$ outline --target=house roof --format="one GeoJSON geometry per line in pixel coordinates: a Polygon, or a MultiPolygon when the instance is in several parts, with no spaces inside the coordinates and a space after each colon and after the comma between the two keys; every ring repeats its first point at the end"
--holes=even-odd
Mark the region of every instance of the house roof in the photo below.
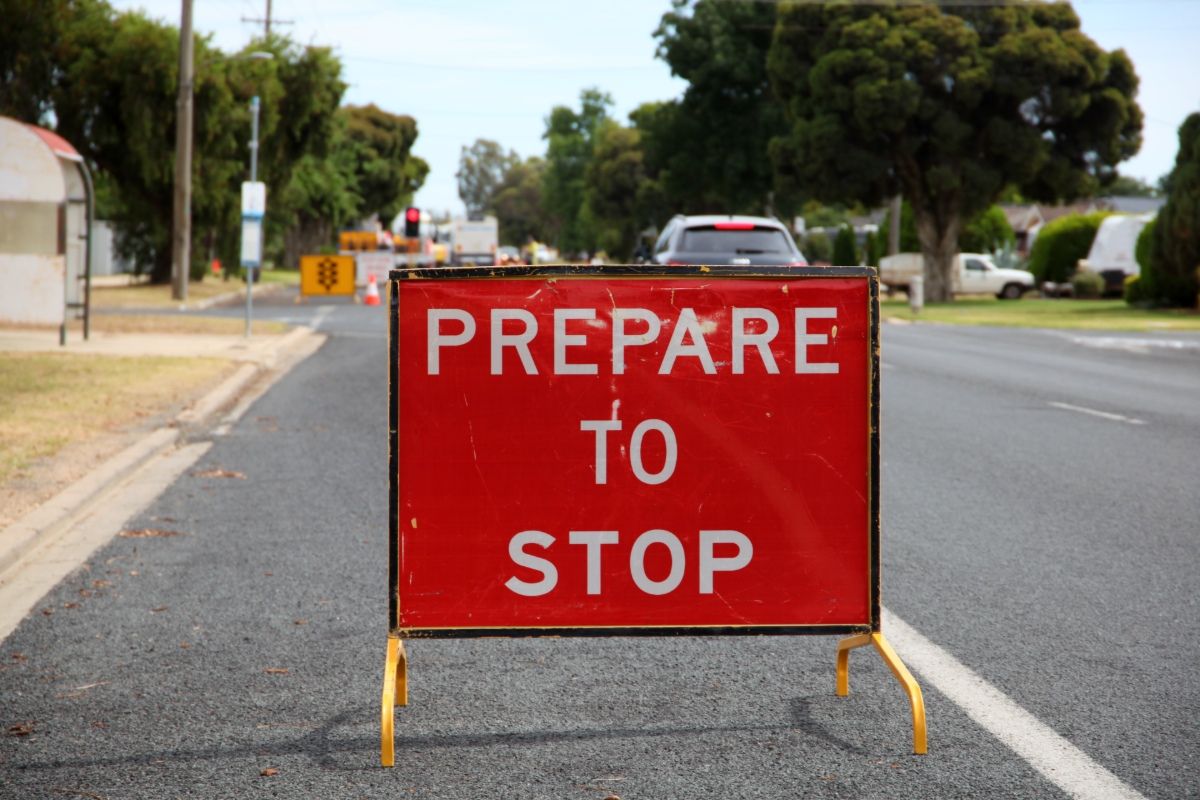
{"type": "Polygon", "coordinates": [[[1039,207],[1043,221],[1047,223],[1064,216],[1071,214],[1088,214],[1102,209],[1097,200],[1088,199],[1065,205],[1039,207]]]}
{"type": "Polygon", "coordinates": [[[1039,206],[1035,204],[1006,204],[1000,206],[1011,228],[1018,234],[1029,230],[1044,222],[1039,206]]]}
{"type": "Polygon", "coordinates": [[[1166,202],[1166,198],[1158,197],[1111,196],[1100,198],[1099,202],[1102,208],[1122,213],[1140,214],[1153,212],[1157,212],[1166,202]]]}

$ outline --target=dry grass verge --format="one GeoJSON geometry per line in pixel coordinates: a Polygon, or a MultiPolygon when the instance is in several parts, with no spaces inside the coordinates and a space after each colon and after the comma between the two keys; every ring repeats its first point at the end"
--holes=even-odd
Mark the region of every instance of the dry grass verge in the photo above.
{"type": "Polygon", "coordinates": [[[234,362],[219,358],[125,357],[54,353],[0,353],[0,527],[8,524],[130,442],[134,436],[160,423],[234,370],[234,362]]]}
{"type": "MultiPolygon", "coordinates": [[[[244,319],[220,317],[144,314],[105,314],[94,314],[91,321],[91,331],[103,333],[147,333],[224,335],[239,336],[243,334],[245,326],[244,319]]],[[[253,320],[252,335],[278,335],[286,332],[290,327],[285,323],[266,320],[253,320]]],[[[82,323],[77,322],[71,327],[76,338],[82,335],[82,323]]]]}
{"type": "MultiPolygon", "coordinates": [[[[172,287],[168,284],[133,283],[128,285],[106,286],[92,286],[91,302],[94,308],[177,308],[183,305],[193,307],[198,303],[223,295],[245,293],[245,284],[239,279],[224,280],[219,278],[211,278],[188,283],[187,303],[183,304],[171,297],[172,287]]],[[[299,272],[276,270],[264,272],[260,283],[256,284],[255,295],[264,288],[268,289],[277,284],[299,284],[299,272]]]]}

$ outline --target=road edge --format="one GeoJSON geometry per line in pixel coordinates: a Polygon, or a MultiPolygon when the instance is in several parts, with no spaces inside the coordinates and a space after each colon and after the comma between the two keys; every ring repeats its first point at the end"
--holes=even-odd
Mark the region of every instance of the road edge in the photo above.
{"type": "MultiPolygon", "coordinates": [[[[276,380],[318,348],[327,338],[304,325],[282,336],[267,349],[261,363],[243,363],[235,372],[164,425],[150,432],[0,531],[0,585],[8,583],[12,576],[7,574],[29,554],[63,534],[86,507],[102,498],[149,462],[180,444],[186,432],[214,420],[219,412],[232,406],[263,377],[271,373],[276,380]]],[[[230,420],[227,416],[220,420],[227,424],[230,420]]]]}

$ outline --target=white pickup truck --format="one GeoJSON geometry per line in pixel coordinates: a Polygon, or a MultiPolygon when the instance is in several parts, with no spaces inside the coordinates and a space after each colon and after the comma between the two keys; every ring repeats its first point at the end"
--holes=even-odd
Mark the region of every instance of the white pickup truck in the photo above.
{"type": "MultiPolygon", "coordinates": [[[[952,293],[957,294],[993,294],[1002,299],[1019,299],[1025,292],[1035,288],[1035,277],[1028,271],[997,267],[988,254],[960,253],[955,256],[955,262],[952,272],[952,293]]],[[[879,268],[880,282],[890,293],[899,290],[907,292],[910,279],[914,276],[924,274],[924,258],[922,253],[901,253],[881,258],[879,268]]]]}

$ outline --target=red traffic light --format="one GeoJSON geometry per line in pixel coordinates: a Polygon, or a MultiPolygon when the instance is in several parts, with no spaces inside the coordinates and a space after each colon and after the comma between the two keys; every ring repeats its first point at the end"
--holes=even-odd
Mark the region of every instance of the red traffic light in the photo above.
{"type": "Polygon", "coordinates": [[[411,238],[419,237],[420,211],[418,207],[408,207],[405,212],[405,238],[411,238]]]}

